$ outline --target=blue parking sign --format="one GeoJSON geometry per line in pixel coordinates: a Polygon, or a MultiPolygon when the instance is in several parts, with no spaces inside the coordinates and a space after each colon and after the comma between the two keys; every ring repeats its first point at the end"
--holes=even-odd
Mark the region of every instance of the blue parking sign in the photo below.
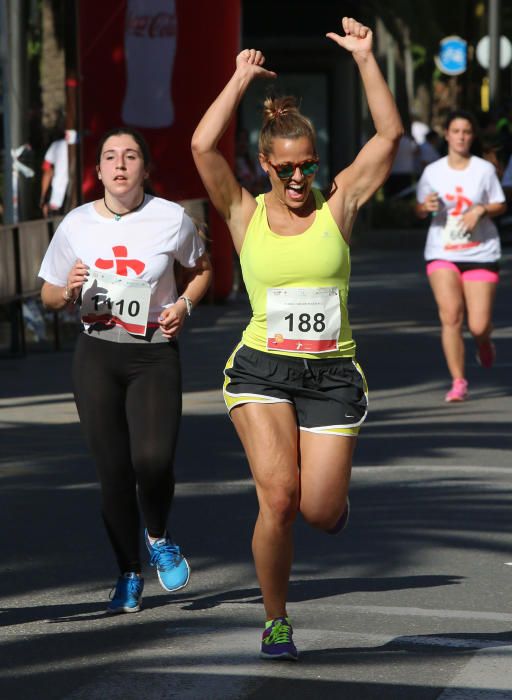
{"type": "Polygon", "coordinates": [[[448,75],[458,75],[464,73],[467,67],[467,42],[460,37],[455,35],[446,37],[440,41],[439,54],[435,58],[436,65],[442,72],[448,75]]]}

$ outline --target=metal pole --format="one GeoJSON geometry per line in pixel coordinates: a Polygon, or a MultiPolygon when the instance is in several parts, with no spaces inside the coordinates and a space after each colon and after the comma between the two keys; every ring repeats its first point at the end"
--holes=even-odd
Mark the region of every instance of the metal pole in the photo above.
{"type": "Polygon", "coordinates": [[[490,48],[489,75],[490,103],[491,111],[495,111],[499,104],[500,88],[499,84],[500,72],[500,47],[501,25],[501,0],[489,0],[489,26],[490,48]]]}
{"type": "Polygon", "coordinates": [[[386,29],[386,77],[389,88],[393,96],[396,97],[396,78],[395,55],[395,44],[392,36],[386,29]]]}
{"type": "Polygon", "coordinates": [[[79,3],[73,2],[66,8],[66,15],[68,30],[66,34],[65,47],[66,95],[66,139],[68,143],[68,194],[66,204],[66,210],[75,208],[81,201],[81,192],[79,150],[79,107],[78,103],[79,91],[78,64],[78,19],[79,3]]]}
{"type": "MultiPolygon", "coordinates": [[[[4,158],[4,177],[3,188],[4,224],[15,224],[19,219],[19,172],[13,166],[13,150],[19,147],[24,141],[23,125],[25,117],[24,102],[24,92],[25,86],[23,68],[24,44],[22,40],[24,33],[23,26],[24,0],[17,2],[9,2],[9,0],[0,0],[0,36],[1,40],[0,53],[3,82],[4,158]]],[[[10,349],[13,354],[25,353],[25,333],[21,299],[15,299],[8,305],[11,323],[11,338],[10,349]]],[[[17,292],[20,292],[20,247],[17,227],[12,227],[14,262],[17,281],[17,292]]]]}
{"type": "Polygon", "coordinates": [[[5,223],[15,223],[21,218],[26,218],[27,203],[23,201],[26,197],[26,185],[20,175],[18,168],[13,168],[13,150],[23,145],[26,140],[26,77],[25,73],[26,59],[26,29],[24,21],[26,5],[24,0],[13,2],[6,0],[0,0],[1,50],[3,79],[4,119],[4,144],[5,148],[4,163],[5,172],[4,179],[4,193],[5,223]],[[20,188],[24,196],[20,202],[20,188]],[[19,203],[24,204],[22,212],[19,203]]]}
{"type": "Polygon", "coordinates": [[[405,79],[407,98],[407,103],[409,114],[413,114],[414,100],[414,69],[411,48],[410,32],[408,27],[404,24],[400,23],[402,28],[404,44],[404,57],[405,79]]]}
{"type": "Polygon", "coordinates": [[[13,55],[11,51],[11,37],[9,17],[9,7],[8,0],[0,0],[0,30],[1,34],[0,49],[0,54],[3,82],[3,121],[4,143],[3,204],[4,211],[3,216],[4,224],[13,223],[14,218],[12,177],[13,165],[11,151],[13,145],[11,129],[12,76],[9,58],[13,55]]]}

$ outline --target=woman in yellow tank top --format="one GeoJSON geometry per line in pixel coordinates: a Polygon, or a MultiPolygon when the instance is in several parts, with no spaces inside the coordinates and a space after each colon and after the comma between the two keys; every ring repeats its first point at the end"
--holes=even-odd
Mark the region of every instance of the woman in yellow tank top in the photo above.
{"type": "Polygon", "coordinates": [[[235,114],[239,103],[254,78],[275,78],[275,73],[264,68],[265,59],[259,50],[249,49],[238,54],[234,75],[201,120],[191,141],[195,163],[213,204],[229,227],[241,265],[253,315],[225,369],[224,396],[229,412],[245,450],[257,490],[259,512],[253,536],[253,553],[266,614],[260,654],[265,659],[298,659],[286,606],[293,547],[293,524],[298,512],[314,527],[332,533],[340,532],[348,522],[348,492],[353,453],[359,429],[367,414],[367,387],[356,357],[347,312],[347,299],[350,270],[349,240],[357,213],[387,178],[403,129],[398,111],[372,52],[372,30],[347,16],[342,21],[343,35],[330,32],[327,36],[352,55],[359,70],[376,132],[351,164],[336,176],[326,196],[312,186],[319,163],[313,124],[300,113],[293,98],[266,99],[259,143],[259,160],[270,181],[271,191],[256,198],[241,186],[218,148],[219,140],[235,114]]]}

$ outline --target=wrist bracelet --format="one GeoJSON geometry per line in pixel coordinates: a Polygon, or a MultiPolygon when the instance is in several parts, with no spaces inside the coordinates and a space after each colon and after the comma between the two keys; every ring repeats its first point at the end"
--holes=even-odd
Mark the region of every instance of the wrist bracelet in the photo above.
{"type": "Polygon", "coordinates": [[[185,303],[187,316],[189,316],[190,318],[193,309],[193,305],[192,301],[189,297],[185,296],[180,296],[179,299],[183,300],[185,303]]]}
{"type": "Polygon", "coordinates": [[[72,293],[68,288],[66,285],[63,295],[63,297],[66,302],[71,302],[73,298],[73,294],[72,293]]]}

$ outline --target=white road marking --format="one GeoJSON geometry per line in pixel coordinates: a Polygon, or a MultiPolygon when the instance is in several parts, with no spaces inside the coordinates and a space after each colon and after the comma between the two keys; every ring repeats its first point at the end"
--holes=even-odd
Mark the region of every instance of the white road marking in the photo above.
{"type": "Polygon", "coordinates": [[[482,612],[471,610],[456,610],[436,609],[409,607],[366,605],[337,605],[336,610],[341,611],[368,614],[372,615],[379,614],[390,616],[419,617],[447,619],[479,620],[508,622],[512,622],[512,614],[497,612],[482,612]]]}

